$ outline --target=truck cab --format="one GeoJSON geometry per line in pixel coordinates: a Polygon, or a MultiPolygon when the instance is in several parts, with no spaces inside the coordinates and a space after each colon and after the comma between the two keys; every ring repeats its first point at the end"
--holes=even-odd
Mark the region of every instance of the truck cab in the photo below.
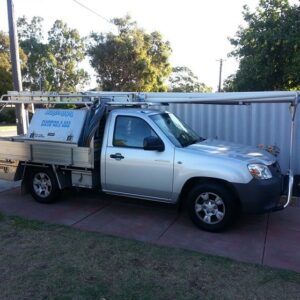
{"type": "Polygon", "coordinates": [[[133,109],[115,109],[110,114],[107,120],[101,154],[101,183],[103,191],[113,194],[146,199],[163,202],[174,203],[181,201],[186,201],[190,203],[190,213],[196,224],[206,229],[219,228],[227,213],[235,215],[239,209],[245,212],[260,213],[269,211],[277,207],[281,192],[282,179],[280,170],[275,157],[271,154],[257,148],[216,140],[202,138],[172,113],[153,110],[133,109]],[[196,207],[198,211],[195,215],[196,207]]]}

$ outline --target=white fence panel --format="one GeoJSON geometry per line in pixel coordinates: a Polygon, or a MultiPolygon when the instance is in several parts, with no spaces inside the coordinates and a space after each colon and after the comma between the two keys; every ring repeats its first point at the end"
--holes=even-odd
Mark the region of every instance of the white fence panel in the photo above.
{"type": "MultiPolygon", "coordinates": [[[[252,145],[257,146],[258,144],[275,145],[279,147],[281,151],[279,155],[279,161],[283,171],[285,174],[288,168],[290,137],[290,128],[291,118],[287,104],[255,104],[244,106],[210,105],[192,104],[171,104],[166,110],[173,112],[181,118],[203,137],[217,138],[247,145],[252,145]]],[[[300,113],[298,110],[297,117],[295,147],[294,159],[295,173],[300,175],[300,160],[299,156],[300,150],[300,117],[300,113]]]]}

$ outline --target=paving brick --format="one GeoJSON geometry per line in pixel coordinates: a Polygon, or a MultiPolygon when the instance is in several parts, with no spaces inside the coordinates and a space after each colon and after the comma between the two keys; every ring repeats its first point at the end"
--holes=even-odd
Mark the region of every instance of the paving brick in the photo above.
{"type": "Polygon", "coordinates": [[[293,270],[300,273],[300,207],[289,207],[285,209],[285,210],[271,214],[269,221],[268,232],[266,240],[264,259],[263,263],[270,266],[293,270]]]}
{"type": "Polygon", "coordinates": [[[300,273],[300,230],[296,230],[284,228],[277,227],[269,227],[266,243],[264,259],[264,265],[286,269],[292,270],[300,273]]]}
{"type": "Polygon", "coordinates": [[[169,208],[155,207],[126,203],[114,202],[114,203],[91,216],[90,217],[75,225],[78,228],[85,230],[94,231],[129,238],[145,241],[154,241],[158,239],[176,219],[178,214],[176,209],[169,208]]]}
{"type": "Polygon", "coordinates": [[[238,223],[233,227],[222,233],[210,233],[199,229],[194,226],[186,214],[182,214],[178,221],[159,239],[158,243],[164,245],[183,248],[209,254],[223,256],[243,261],[257,263],[261,263],[263,253],[266,229],[267,217],[266,215],[253,216],[242,216],[238,223]]]}
{"type": "Polygon", "coordinates": [[[22,196],[19,188],[0,193],[0,211],[8,215],[20,216],[26,218],[47,222],[55,224],[71,225],[79,221],[102,208],[108,204],[106,200],[88,197],[81,197],[73,193],[69,194],[63,194],[61,201],[51,204],[42,204],[38,203],[29,195],[22,196]]]}
{"type": "Polygon", "coordinates": [[[287,207],[287,208],[281,211],[270,214],[270,218],[269,225],[271,228],[275,227],[284,228],[288,230],[300,230],[300,207],[287,207]]]}
{"type": "Polygon", "coordinates": [[[256,263],[293,270],[300,272],[300,206],[290,207],[283,211],[265,215],[242,216],[235,226],[222,233],[213,234],[201,230],[194,226],[185,212],[179,213],[176,207],[152,202],[111,196],[100,193],[84,190],[64,192],[62,201],[50,205],[36,203],[30,195],[22,196],[19,188],[15,188],[0,193],[0,212],[9,215],[14,215],[56,224],[61,224],[73,226],[82,230],[97,231],[102,233],[174,247],[188,249],[204,253],[232,258],[237,260],[256,263]]]}

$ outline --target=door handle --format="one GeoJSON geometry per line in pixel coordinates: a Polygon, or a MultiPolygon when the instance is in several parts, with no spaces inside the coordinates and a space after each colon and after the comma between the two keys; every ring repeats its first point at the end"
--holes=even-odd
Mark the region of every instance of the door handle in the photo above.
{"type": "Polygon", "coordinates": [[[111,158],[118,160],[124,159],[124,155],[123,157],[121,153],[114,153],[116,154],[111,154],[110,157],[111,158]]]}

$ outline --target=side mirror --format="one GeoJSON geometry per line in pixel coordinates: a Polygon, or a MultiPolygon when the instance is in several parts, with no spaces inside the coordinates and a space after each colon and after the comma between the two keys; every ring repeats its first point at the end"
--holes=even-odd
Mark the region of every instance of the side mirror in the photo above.
{"type": "Polygon", "coordinates": [[[160,151],[160,152],[164,151],[165,147],[164,144],[160,138],[152,136],[151,136],[144,138],[143,145],[143,149],[149,151],[160,151]]]}

